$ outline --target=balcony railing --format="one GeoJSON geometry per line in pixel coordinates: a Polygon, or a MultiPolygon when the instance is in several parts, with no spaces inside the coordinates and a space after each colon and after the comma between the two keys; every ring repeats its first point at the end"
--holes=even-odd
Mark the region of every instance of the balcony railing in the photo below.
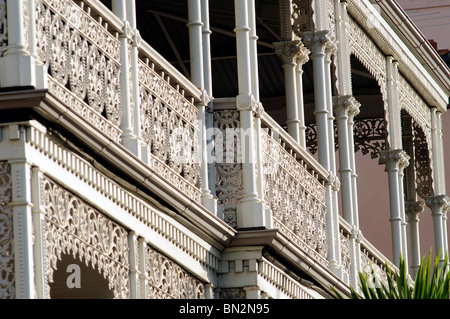
{"type": "MultiPolygon", "coordinates": [[[[195,104],[201,100],[201,91],[196,88],[144,41],[140,41],[138,56],[138,84],[134,84],[130,62],[128,89],[121,86],[121,79],[123,75],[123,55],[120,38],[124,33],[124,24],[106,7],[98,1],[46,0],[37,0],[36,5],[36,43],[38,59],[48,68],[48,90],[73,111],[117,143],[121,143],[123,135],[122,124],[124,109],[123,103],[131,104],[130,111],[134,113],[133,106],[139,105],[139,114],[141,137],[144,144],[143,160],[160,175],[196,201],[201,202],[199,186],[198,140],[197,108],[195,104]],[[181,143],[183,154],[174,154],[175,143],[181,143]],[[130,101],[125,102],[121,100],[125,90],[129,90],[130,101]],[[135,97],[132,92],[135,85],[139,86],[139,97],[135,97]]],[[[132,42],[137,39],[127,38],[128,61],[132,59],[131,54],[132,42]]],[[[134,128],[136,119],[135,114],[129,114],[134,128]]]]}
{"type": "MultiPolygon", "coordinates": [[[[386,262],[388,264],[389,268],[395,272],[399,269],[380,252],[365,238],[360,238],[361,272],[370,277],[372,277],[372,269],[379,282],[380,282],[387,286],[386,262]]],[[[340,223],[341,256],[343,270],[350,276],[351,260],[352,258],[350,250],[350,237],[353,236],[352,232],[352,228],[346,221],[341,218],[340,223]]],[[[359,284],[350,282],[350,283],[354,288],[359,284]]]]}

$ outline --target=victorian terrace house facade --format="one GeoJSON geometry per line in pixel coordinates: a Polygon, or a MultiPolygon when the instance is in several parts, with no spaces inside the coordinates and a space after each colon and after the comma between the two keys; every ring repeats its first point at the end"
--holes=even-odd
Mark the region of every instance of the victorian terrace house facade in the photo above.
{"type": "Polygon", "coordinates": [[[447,212],[449,201],[446,193],[441,116],[446,111],[450,93],[450,70],[395,1],[343,0],[151,0],[0,0],[0,298],[285,298],[316,299],[333,298],[331,286],[346,295],[358,283],[358,271],[369,273],[372,266],[380,280],[386,280],[385,259],[395,269],[404,256],[412,279],[424,252],[420,250],[420,214],[429,214],[432,221],[433,250],[443,256],[448,251],[447,212]],[[384,168],[386,198],[389,202],[388,218],[370,226],[391,242],[392,256],[387,257],[363,235],[360,194],[371,191],[371,181],[359,178],[357,153],[369,157],[384,168]],[[71,274],[79,274],[81,282],[69,281],[71,274]]]}

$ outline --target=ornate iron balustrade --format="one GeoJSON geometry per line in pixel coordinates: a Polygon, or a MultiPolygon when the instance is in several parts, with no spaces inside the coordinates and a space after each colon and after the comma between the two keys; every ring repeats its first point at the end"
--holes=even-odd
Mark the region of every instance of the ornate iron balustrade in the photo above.
{"type": "MultiPolygon", "coordinates": [[[[202,99],[202,92],[196,88],[144,41],[140,39],[138,30],[132,30],[115,16],[110,10],[98,1],[46,0],[38,0],[36,4],[35,21],[37,57],[48,69],[48,90],[72,110],[117,143],[121,143],[124,132],[121,127],[125,113],[131,120],[131,126],[137,128],[136,121],[140,121],[140,137],[144,145],[143,152],[144,161],[154,170],[197,202],[201,202],[198,144],[198,110],[196,106],[202,99]],[[139,56],[137,66],[138,84],[134,83],[132,66],[129,62],[128,88],[123,88],[123,51],[121,57],[121,45],[127,43],[128,60],[132,61],[132,47],[137,45],[139,56]],[[130,91],[129,111],[124,109],[122,98],[125,89],[130,91]],[[138,98],[131,93],[137,84],[139,92],[138,98]],[[119,37],[127,36],[127,42],[121,42],[119,37]]],[[[0,16],[3,10],[0,2],[0,16]]],[[[0,32],[5,29],[0,26],[0,32]]]]}

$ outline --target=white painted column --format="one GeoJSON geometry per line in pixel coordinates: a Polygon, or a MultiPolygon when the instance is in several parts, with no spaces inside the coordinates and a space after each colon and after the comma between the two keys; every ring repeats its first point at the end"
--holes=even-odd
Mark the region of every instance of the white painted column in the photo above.
{"type": "MultiPolygon", "coordinates": [[[[353,144],[349,144],[349,135],[353,135],[353,130],[350,131],[350,128],[348,124],[349,118],[349,114],[359,112],[359,103],[351,96],[342,96],[335,98],[335,109],[338,131],[339,155],[341,188],[342,207],[344,219],[359,233],[359,224],[355,218],[355,214],[353,210],[353,191],[352,178],[351,155],[354,149],[353,144]]],[[[350,274],[351,282],[358,282],[358,274],[360,270],[360,248],[355,236],[354,236],[353,232],[350,238],[350,249],[351,257],[350,274]]]]}
{"type": "Polygon", "coordinates": [[[206,128],[206,107],[209,103],[211,99],[205,89],[204,72],[202,31],[203,25],[201,8],[202,8],[200,0],[188,0],[188,17],[189,39],[191,74],[191,80],[203,93],[201,102],[197,106],[198,110],[199,146],[201,177],[202,203],[211,213],[216,214],[217,208],[216,201],[210,191],[208,169],[207,147],[206,128]]]}
{"type": "Polygon", "coordinates": [[[45,267],[46,263],[45,259],[45,244],[44,242],[45,238],[43,233],[44,229],[44,212],[41,207],[41,181],[44,173],[37,167],[32,167],[31,186],[32,196],[33,210],[32,208],[33,213],[32,220],[33,218],[34,241],[33,247],[34,267],[35,265],[34,273],[36,289],[36,298],[41,299],[46,299],[50,298],[47,284],[47,278],[45,272],[45,267]]]}
{"type": "Polygon", "coordinates": [[[27,0],[29,20],[30,22],[28,26],[28,39],[30,54],[34,63],[35,69],[35,85],[36,89],[41,89],[48,88],[48,76],[47,67],[42,63],[38,57],[37,48],[36,27],[36,23],[33,21],[36,21],[36,0],[27,0]]]}
{"type": "Polygon", "coordinates": [[[432,216],[434,233],[434,250],[437,256],[439,251],[439,258],[442,266],[444,259],[445,255],[444,234],[443,222],[444,218],[443,217],[444,213],[450,208],[450,202],[449,198],[445,195],[434,195],[436,196],[431,196],[426,199],[426,205],[430,208],[432,212],[432,216]]]}
{"type": "MultiPolygon", "coordinates": [[[[13,222],[14,242],[14,255],[16,299],[33,299],[37,296],[35,296],[33,244],[33,229],[32,208],[33,206],[31,196],[31,165],[25,160],[9,160],[11,167],[12,189],[13,222]]],[[[15,124],[9,129],[16,129],[15,124]]],[[[11,142],[13,145],[15,142],[11,142]]]]}
{"type": "Polygon", "coordinates": [[[123,33],[119,35],[120,47],[120,60],[121,66],[120,79],[121,95],[122,119],[121,128],[123,132],[122,137],[122,143],[128,150],[136,152],[136,136],[134,131],[132,115],[133,113],[131,102],[130,81],[130,74],[129,43],[132,39],[132,32],[131,27],[127,19],[127,6],[125,0],[112,0],[112,10],[115,15],[124,22],[123,33]]]}
{"type": "MultiPolygon", "coordinates": [[[[322,31],[304,32],[304,43],[310,47],[314,73],[314,85],[315,111],[317,132],[318,156],[320,164],[331,173],[332,166],[331,166],[329,142],[329,129],[328,117],[329,109],[327,105],[327,88],[325,56],[325,51],[328,40],[328,31],[322,31]]],[[[333,185],[332,174],[330,174],[330,179],[325,186],[326,190],[326,198],[327,212],[326,219],[327,223],[328,249],[328,259],[331,270],[338,275],[340,275],[340,267],[338,261],[338,257],[339,251],[337,251],[336,238],[335,234],[337,229],[335,223],[333,195],[333,185]]]]}
{"type": "MultiPolygon", "coordinates": [[[[441,186],[440,187],[442,194],[446,194],[445,166],[444,159],[445,158],[443,142],[442,119],[442,112],[438,111],[436,112],[437,122],[437,137],[439,156],[439,160],[440,182],[441,186]]],[[[447,216],[448,210],[443,210],[443,231],[444,251],[444,255],[448,250],[448,230],[447,221],[448,217],[447,216]]]]}
{"type": "MultiPolygon", "coordinates": [[[[251,63],[250,67],[251,81],[251,95],[255,98],[254,121],[255,140],[257,172],[257,179],[258,195],[263,211],[263,225],[268,228],[272,228],[272,221],[271,210],[265,206],[264,195],[264,187],[265,179],[263,165],[262,141],[261,116],[264,111],[262,104],[260,101],[259,82],[258,57],[257,44],[258,38],[256,30],[256,15],[255,0],[248,0],[248,21],[250,29],[249,32],[250,59],[251,63]]],[[[258,210],[260,209],[258,205],[258,210]]]]}
{"type": "Polygon", "coordinates": [[[419,216],[424,210],[424,202],[414,201],[406,202],[405,208],[405,212],[408,218],[409,231],[410,237],[409,246],[410,250],[411,266],[410,264],[412,278],[415,278],[421,263],[420,237],[419,226],[419,216]]]}
{"type": "Polygon", "coordinates": [[[394,262],[398,267],[401,255],[405,263],[406,269],[409,270],[408,261],[405,208],[403,178],[405,167],[409,166],[409,156],[402,149],[401,114],[398,93],[398,62],[395,61],[391,55],[386,58],[387,87],[386,90],[387,94],[388,110],[387,114],[389,135],[388,140],[389,150],[384,150],[380,152],[380,164],[385,164],[388,173],[391,222],[394,262]]]}
{"type": "Polygon", "coordinates": [[[440,255],[439,257],[442,263],[445,255],[448,250],[447,228],[443,221],[447,219],[447,211],[449,208],[449,200],[445,193],[445,174],[443,165],[442,130],[441,132],[440,113],[436,108],[431,108],[431,116],[432,150],[433,148],[432,156],[433,176],[434,196],[426,197],[426,204],[432,211],[435,247],[434,248],[436,254],[440,249],[440,255]]]}
{"type": "Polygon", "coordinates": [[[129,274],[130,290],[131,299],[140,299],[139,280],[140,277],[139,264],[138,237],[135,231],[128,232],[129,261],[129,266],[130,270],[129,274]]]}
{"type": "Polygon", "coordinates": [[[297,55],[296,78],[297,102],[297,109],[299,121],[300,121],[299,126],[299,144],[306,150],[306,136],[305,134],[306,130],[306,126],[304,114],[304,107],[303,84],[303,67],[308,61],[310,52],[305,46],[301,46],[299,54],[297,55]]]}
{"type": "Polygon", "coordinates": [[[236,99],[236,106],[240,114],[241,132],[242,177],[243,183],[243,193],[237,208],[237,223],[239,228],[257,227],[264,226],[264,222],[263,206],[258,195],[258,187],[256,183],[257,174],[256,169],[256,165],[254,122],[253,113],[258,106],[257,102],[252,94],[252,81],[251,68],[250,45],[250,31],[248,15],[248,0],[235,0],[235,11],[236,27],[234,30],[236,34],[239,94],[236,99]]]}
{"type": "Polygon", "coordinates": [[[148,288],[147,267],[147,258],[148,258],[146,249],[147,243],[143,237],[139,237],[138,240],[138,245],[139,263],[138,267],[139,267],[140,292],[140,297],[143,299],[148,299],[148,288]]]}
{"type": "MultiPolygon", "coordinates": [[[[403,149],[402,129],[401,110],[399,103],[399,97],[398,78],[399,74],[398,69],[398,61],[392,61],[392,70],[387,72],[392,72],[392,84],[393,92],[388,93],[388,97],[392,95],[394,99],[393,104],[390,109],[391,116],[390,120],[395,119],[393,122],[395,125],[395,131],[391,131],[391,135],[394,135],[394,139],[396,140],[396,147],[403,149]]],[[[403,246],[402,256],[404,260],[406,269],[409,269],[409,262],[407,244],[407,224],[405,210],[405,203],[404,176],[404,172],[405,168],[409,165],[409,162],[403,162],[399,167],[399,174],[398,178],[399,184],[400,213],[402,221],[402,248],[403,246]]],[[[388,65],[389,63],[390,57],[388,57],[388,65]]],[[[408,158],[409,161],[409,155],[408,158]]]]}
{"type": "Polygon", "coordinates": [[[8,44],[3,55],[0,59],[0,68],[3,72],[0,72],[0,87],[23,86],[36,86],[36,73],[34,56],[30,54],[30,47],[28,42],[30,34],[27,38],[26,19],[30,17],[24,12],[29,9],[28,0],[8,0],[6,5],[7,15],[8,44]]]}
{"type": "Polygon", "coordinates": [[[401,214],[401,208],[403,192],[400,189],[399,172],[407,166],[409,157],[403,150],[399,149],[395,150],[390,149],[388,150],[382,150],[380,153],[379,163],[386,165],[386,170],[388,174],[389,188],[390,212],[390,217],[392,238],[393,256],[395,265],[399,267],[400,261],[400,254],[404,259],[406,255],[403,238],[403,220],[401,214]]]}

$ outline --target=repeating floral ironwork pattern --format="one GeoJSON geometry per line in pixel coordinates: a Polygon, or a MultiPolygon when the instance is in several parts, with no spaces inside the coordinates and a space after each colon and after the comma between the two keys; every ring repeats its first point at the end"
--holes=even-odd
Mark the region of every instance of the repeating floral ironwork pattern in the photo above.
{"type": "Polygon", "coordinates": [[[43,63],[47,65],[49,74],[49,91],[61,99],[82,116],[96,126],[101,123],[99,127],[107,133],[113,133],[113,137],[116,141],[122,117],[120,79],[120,42],[108,31],[106,26],[100,24],[85,10],[71,0],[39,0],[36,4],[36,36],[38,56],[43,63]]]}
{"type": "MultiPolygon", "coordinates": [[[[375,276],[378,281],[388,287],[386,268],[384,263],[372,255],[369,251],[362,247],[361,248],[361,270],[364,274],[370,278],[373,276],[372,269],[375,275],[375,276]]],[[[390,266],[391,269],[396,269],[394,268],[390,266]]]]}
{"type": "Polygon", "coordinates": [[[48,282],[53,282],[53,273],[62,254],[72,254],[75,258],[77,257],[88,266],[95,268],[108,280],[109,289],[113,290],[115,298],[129,298],[129,271],[127,230],[123,228],[63,188],[47,177],[43,177],[41,184],[43,194],[41,199],[44,213],[44,226],[45,266],[48,282]]]}
{"type": "Polygon", "coordinates": [[[13,230],[13,212],[11,204],[12,198],[12,191],[11,170],[10,165],[6,162],[0,162],[0,299],[11,299],[15,297],[14,245],[13,230]]]}
{"type": "Polygon", "coordinates": [[[220,299],[237,299],[242,300],[246,298],[246,291],[242,288],[224,288],[220,290],[220,299]]]}
{"type": "Polygon", "coordinates": [[[193,101],[189,100],[163,77],[156,72],[153,67],[146,64],[140,59],[139,68],[139,84],[141,113],[140,114],[142,138],[147,145],[151,156],[150,166],[166,177],[172,182],[177,184],[195,200],[200,201],[200,176],[198,130],[197,122],[198,110],[193,101]]]}
{"type": "Polygon", "coordinates": [[[4,0],[0,0],[0,57],[2,57],[6,49],[6,47],[8,43],[8,37],[7,18],[6,1],[4,0]]]}
{"type": "MultiPolygon", "coordinates": [[[[341,259],[341,263],[343,270],[348,274],[346,275],[350,275],[351,258],[350,247],[350,232],[341,226],[340,229],[340,237],[341,259]]],[[[351,276],[347,276],[350,280],[350,285],[356,286],[351,282],[351,276]]]]}
{"type": "MultiPolygon", "coordinates": [[[[386,149],[386,120],[383,118],[374,118],[370,119],[360,119],[354,120],[354,151],[356,152],[360,151],[364,155],[370,155],[372,159],[378,159],[380,150],[386,149]]],[[[314,155],[317,151],[317,132],[315,123],[306,125],[306,143],[310,152],[314,155]]],[[[337,131],[337,123],[334,121],[335,150],[339,149],[337,131]]]]}
{"type": "Polygon", "coordinates": [[[148,295],[150,299],[204,299],[204,284],[191,275],[178,265],[163,255],[153,249],[147,245],[146,248],[146,275],[148,279],[148,295]]]}
{"type": "Polygon", "coordinates": [[[316,176],[308,171],[305,164],[296,159],[296,155],[289,152],[283,147],[282,142],[274,139],[271,135],[263,130],[262,139],[265,184],[264,188],[266,205],[272,210],[274,227],[278,229],[292,241],[296,243],[323,265],[327,266],[327,238],[325,192],[325,187],[316,176]]]}
{"type": "Polygon", "coordinates": [[[233,150],[225,148],[224,140],[226,132],[230,132],[240,128],[239,112],[235,110],[214,111],[214,127],[218,129],[215,137],[215,157],[221,159],[215,163],[216,171],[216,193],[218,200],[218,204],[222,206],[223,210],[223,220],[233,228],[237,228],[237,221],[236,208],[242,193],[242,166],[239,159],[240,141],[240,137],[238,133],[233,136],[233,150]],[[220,137],[217,134],[222,134],[220,137]]]}

